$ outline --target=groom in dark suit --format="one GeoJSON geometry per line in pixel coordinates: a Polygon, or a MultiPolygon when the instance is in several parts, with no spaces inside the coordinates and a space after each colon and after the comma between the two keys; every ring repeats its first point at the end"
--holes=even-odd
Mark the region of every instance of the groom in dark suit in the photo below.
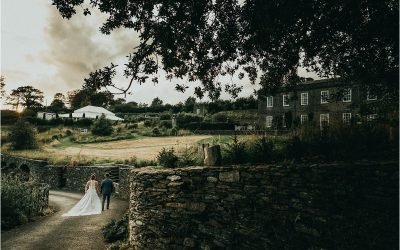
{"type": "Polygon", "coordinates": [[[113,181],[109,178],[109,174],[107,172],[105,175],[106,178],[101,182],[102,203],[102,211],[104,211],[104,205],[106,198],[107,200],[107,209],[109,209],[110,199],[111,193],[113,192],[114,188],[113,181]]]}

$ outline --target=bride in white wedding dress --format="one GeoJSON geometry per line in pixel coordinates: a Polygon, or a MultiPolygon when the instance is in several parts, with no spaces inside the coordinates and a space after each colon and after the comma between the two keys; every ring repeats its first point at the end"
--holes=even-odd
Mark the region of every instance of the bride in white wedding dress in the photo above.
{"type": "Polygon", "coordinates": [[[95,179],[95,175],[92,175],[90,180],[87,183],[85,187],[85,194],[79,202],[72,208],[66,213],[61,216],[79,216],[88,215],[101,214],[101,202],[97,192],[99,188],[99,184],[98,183],[95,179]]]}

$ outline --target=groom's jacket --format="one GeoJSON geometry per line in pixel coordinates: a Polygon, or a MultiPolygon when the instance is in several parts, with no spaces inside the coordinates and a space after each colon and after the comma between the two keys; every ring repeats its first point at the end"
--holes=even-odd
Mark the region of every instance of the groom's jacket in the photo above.
{"type": "Polygon", "coordinates": [[[111,179],[107,178],[108,179],[104,179],[101,183],[101,193],[104,194],[111,194],[114,188],[113,183],[111,179]]]}

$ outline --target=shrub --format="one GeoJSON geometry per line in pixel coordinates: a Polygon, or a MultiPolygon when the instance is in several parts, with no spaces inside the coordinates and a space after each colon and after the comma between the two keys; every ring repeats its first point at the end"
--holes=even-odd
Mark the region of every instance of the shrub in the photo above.
{"type": "Polygon", "coordinates": [[[187,149],[179,155],[177,165],[179,167],[192,166],[196,163],[197,163],[196,155],[193,149],[194,148],[190,148],[188,149],[187,149]]]}
{"type": "Polygon", "coordinates": [[[64,119],[63,121],[63,125],[66,126],[72,126],[74,123],[75,122],[71,119],[64,119]]]}
{"type": "Polygon", "coordinates": [[[249,149],[250,159],[255,163],[265,163],[270,162],[273,158],[273,151],[274,145],[272,141],[268,141],[265,136],[262,136],[254,141],[254,143],[250,144],[249,149]]]}
{"type": "Polygon", "coordinates": [[[0,114],[1,116],[1,124],[14,124],[18,119],[19,114],[15,111],[9,110],[1,110],[0,114]]]}
{"type": "Polygon", "coordinates": [[[93,120],[85,118],[81,119],[80,119],[76,121],[75,120],[75,125],[79,127],[89,127],[93,124],[93,120]]]}
{"type": "Polygon", "coordinates": [[[160,134],[160,132],[158,128],[156,127],[152,130],[152,134],[156,136],[159,136],[160,134]]]}
{"type": "Polygon", "coordinates": [[[21,117],[36,117],[36,112],[30,109],[24,109],[22,113],[21,112],[21,117]]]}
{"type": "Polygon", "coordinates": [[[112,134],[113,130],[112,124],[110,120],[106,119],[104,113],[98,120],[97,119],[91,128],[91,130],[92,134],[97,135],[103,136],[107,136],[112,134]]]}
{"type": "Polygon", "coordinates": [[[397,144],[390,141],[388,129],[383,126],[378,124],[371,125],[367,124],[362,125],[331,127],[321,130],[310,127],[305,127],[297,130],[296,136],[289,140],[285,148],[286,159],[317,158],[321,160],[344,160],[367,159],[378,159],[397,158],[396,147],[397,144]]]}
{"type": "Polygon", "coordinates": [[[160,122],[160,126],[168,129],[172,128],[172,121],[168,120],[163,120],[161,121],[160,122]]]}
{"type": "Polygon", "coordinates": [[[128,237],[128,215],[126,214],[121,220],[117,221],[113,220],[104,226],[103,231],[103,235],[106,242],[110,243],[118,241],[127,241],[128,237]]]}
{"type": "Polygon", "coordinates": [[[171,115],[169,114],[161,114],[160,116],[160,120],[171,120],[171,115]]]}
{"type": "Polygon", "coordinates": [[[170,135],[175,136],[177,136],[178,131],[179,130],[175,127],[171,129],[170,135]]]}
{"type": "Polygon", "coordinates": [[[305,155],[307,145],[303,141],[302,142],[298,136],[294,136],[294,137],[288,140],[285,148],[286,154],[286,158],[289,159],[299,160],[301,158],[305,155]]]}
{"type": "Polygon", "coordinates": [[[11,129],[10,135],[9,136],[9,140],[11,143],[11,147],[16,150],[30,149],[34,149],[38,148],[37,138],[36,137],[36,133],[33,127],[33,126],[26,122],[25,122],[21,119],[19,119],[15,125],[11,129]]]}
{"type": "Polygon", "coordinates": [[[177,166],[178,159],[173,148],[166,150],[168,149],[163,148],[159,153],[157,157],[158,164],[161,166],[166,167],[173,168],[177,166]]]}
{"type": "Polygon", "coordinates": [[[39,197],[40,197],[39,189],[36,187],[30,187],[16,178],[12,177],[6,177],[2,176],[1,181],[1,226],[2,230],[7,229],[26,223],[32,217],[38,214],[40,210],[41,206],[39,197]]]}
{"type": "Polygon", "coordinates": [[[152,121],[150,120],[145,120],[144,122],[144,126],[147,127],[151,127],[152,125],[152,121]]]}
{"type": "Polygon", "coordinates": [[[226,158],[225,160],[232,163],[239,164],[237,163],[242,163],[246,161],[245,154],[246,156],[246,144],[243,142],[239,141],[239,140],[236,134],[232,137],[232,143],[227,144],[226,153],[226,158]]]}
{"type": "Polygon", "coordinates": [[[66,136],[71,136],[73,134],[71,130],[66,130],[65,134],[66,132],[66,136]]]}
{"type": "Polygon", "coordinates": [[[201,122],[203,119],[203,117],[201,116],[196,115],[188,113],[179,113],[176,118],[178,126],[184,128],[185,125],[189,123],[197,122],[201,122]]]}
{"type": "Polygon", "coordinates": [[[138,124],[136,123],[132,124],[131,124],[126,127],[129,129],[137,129],[138,128],[138,124]]]}

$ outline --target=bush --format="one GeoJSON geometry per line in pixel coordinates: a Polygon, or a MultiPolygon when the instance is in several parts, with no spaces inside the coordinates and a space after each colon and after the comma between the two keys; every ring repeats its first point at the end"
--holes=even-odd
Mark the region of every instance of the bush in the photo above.
{"type": "Polygon", "coordinates": [[[251,161],[255,163],[266,163],[271,161],[274,157],[273,155],[273,151],[274,145],[272,141],[268,141],[265,136],[263,136],[254,141],[254,143],[249,145],[249,152],[251,161]]]}
{"type": "Polygon", "coordinates": [[[186,124],[193,123],[197,123],[202,121],[204,117],[188,113],[179,113],[176,118],[177,124],[180,127],[185,128],[186,124]]]}
{"type": "Polygon", "coordinates": [[[1,110],[0,114],[1,116],[1,124],[14,124],[18,119],[19,115],[16,111],[8,110],[1,110]]]}
{"type": "Polygon", "coordinates": [[[160,132],[158,128],[157,127],[153,129],[152,132],[153,135],[158,136],[160,135],[160,132]]]}
{"type": "Polygon", "coordinates": [[[66,126],[70,126],[74,125],[74,121],[71,119],[64,119],[63,121],[63,125],[66,126]]]}
{"type": "Polygon", "coordinates": [[[301,158],[305,156],[305,155],[307,144],[300,140],[300,138],[296,136],[295,136],[288,140],[285,148],[286,158],[289,159],[299,160],[301,158]]]}
{"type": "Polygon", "coordinates": [[[298,160],[302,158],[306,159],[315,158],[322,160],[345,160],[368,159],[378,159],[397,158],[397,142],[390,141],[388,129],[381,125],[377,124],[371,125],[367,124],[362,125],[331,127],[321,130],[311,127],[305,127],[298,130],[297,135],[289,140],[285,148],[285,158],[298,160]]]}
{"type": "Polygon", "coordinates": [[[170,135],[175,136],[177,136],[178,131],[179,130],[175,127],[171,129],[170,135]]]}
{"type": "Polygon", "coordinates": [[[93,120],[85,118],[81,119],[80,119],[76,121],[75,120],[75,125],[79,127],[89,127],[93,124],[93,120]]]}
{"type": "Polygon", "coordinates": [[[147,127],[151,127],[152,125],[152,121],[150,120],[145,120],[144,122],[144,126],[147,127]]]}
{"type": "Polygon", "coordinates": [[[71,130],[66,130],[66,136],[71,136],[73,134],[71,130]]]}
{"type": "Polygon", "coordinates": [[[91,128],[91,133],[95,135],[106,136],[111,135],[113,131],[113,129],[111,121],[105,118],[105,117],[104,113],[99,119],[95,121],[95,122],[91,128]]]}
{"type": "Polygon", "coordinates": [[[232,137],[232,143],[227,144],[226,153],[226,159],[224,159],[228,162],[236,164],[245,162],[246,160],[246,144],[243,142],[239,141],[239,140],[236,134],[232,137]]]}
{"type": "Polygon", "coordinates": [[[168,129],[172,128],[172,121],[168,120],[164,120],[160,121],[160,126],[165,128],[168,129]]]}
{"type": "Polygon", "coordinates": [[[137,129],[138,128],[138,124],[136,123],[132,124],[131,124],[126,127],[129,129],[137,129]]]}
{"type": "Polygon", "coordinates": [[[173,168],[177,166],[178,159],[173,148],[166,150],[168,149],[163,148],[159,153],[157,157],[158,164],[161,166],[166,167],[173,168]]]}
{"type": "Polygon", "coordinates": [[[160,120],[171,120],[171,115],[169,114],[161,114],[160,116],[160,120]]]}
{"type": "Polygon", "coordinates": [[[9,136],[9,140],[11,143],[11,147],[16,150],[33,149],[34,149],[38,148],[37,138],[36,137],[36,133],[33,127],[33,126],[26,122],[25,122],[21,119],[19,119],[15,125],[11,129],[10,135],[9,136]]]}
{"type": "Polygon", "coordinates": [[[106,242],[110,243],[118,241],[127,241],[128,239],[128,215],[126,214],[121,220],[117,221],[113,220],[104,226],[103,231],[103,235],[106,242]]]}
{"type": "MultiPolygon", "coordinates": [[[[182,153],[179,155],[177,165],[179,167],[193,166],[194,165],[197,163],[199,163],[197,158],[196,157],[196,152],[194,152],[193,148],[188,148],[190,149],[187,149],[182,153]]],[[[197,164],[200,165],[202,164],[197,164]]]]}
{"type": "Polygon", "coordinates": [[[41,207],[40,200],[40,193],[38,187],[30,187],[16,178],[12,177],[6,177],[2,176],[1,181],[1,226],[2,230],[7,229],[26,223],[31,218],[39,213],[41,207]]]}

